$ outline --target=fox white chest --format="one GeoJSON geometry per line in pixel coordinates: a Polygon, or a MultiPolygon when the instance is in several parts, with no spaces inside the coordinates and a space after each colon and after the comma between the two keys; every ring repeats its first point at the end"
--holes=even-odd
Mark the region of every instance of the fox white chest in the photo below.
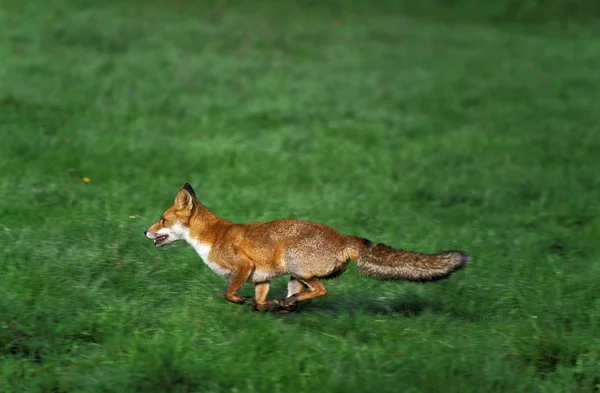
{"type": "Polygon", "coordinates": [[[230,271],[215,263],[211,261],[209,257],[211,249],[211,247],[209,244],[203,243],[196,239],[189,239],[188,242],[195,250],[202,259],[210,269],[218,275],[224,277],[229,275],[230,271]]]}

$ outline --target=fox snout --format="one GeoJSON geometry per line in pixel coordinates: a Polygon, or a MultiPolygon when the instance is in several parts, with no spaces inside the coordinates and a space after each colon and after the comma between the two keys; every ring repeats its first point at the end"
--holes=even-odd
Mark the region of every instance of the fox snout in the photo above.
{"type": "Polygon", "coordinates": [[[173,237],[168,235],[170,234],[165,234],[157,233],[146,230],[144,233],[145,237],[154,240],[154,245],[158,247],[163,246],[177,240],[176,238],[171,238],[173,237]]]}

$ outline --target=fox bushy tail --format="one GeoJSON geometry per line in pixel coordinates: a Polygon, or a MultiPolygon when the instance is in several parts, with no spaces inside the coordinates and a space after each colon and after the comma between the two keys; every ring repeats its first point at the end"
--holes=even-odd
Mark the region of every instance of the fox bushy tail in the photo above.
{"type": "Polygon", "coordinates": [[[447,278],[457,271],[461,269],[471,260],[464,252],[452,250],[434,254],[426,254],[393,248],[381,243],[375,244],[366,239],[360,239],[363,243],[356,260],[360,273],[381,280],[397,280],[421,282],[429,282],[442,280],[447,278]]]}

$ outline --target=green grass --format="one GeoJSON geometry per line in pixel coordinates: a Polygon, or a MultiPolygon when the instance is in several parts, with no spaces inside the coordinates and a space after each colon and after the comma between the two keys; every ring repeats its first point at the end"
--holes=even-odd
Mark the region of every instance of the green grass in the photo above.
{"type": "MultiPolygon", "coordinates": [[[[4,1],[0,8],[0,392],[301,392],[305,391],[464,392],[600,392],[600,204],[600,45],[592,27],[566,31],[429,18],[388,3],[278,3],[134,1],[4,1]],[[327,282],[329,294],[288,315],[258,314],[219,298],[227,285],[184,243],[156,250],[142,233],[171,203],[179,186],[191,181],[201,201],[218,214],[237,223],[291,217],[327,223],[342,232],[421,252],[462,249],[474,257],[471,265],[447,281],[429,284],[382,282],[360,277],[354,265],[341,278],[327,282]]],[[[270,296],[283,297],[287,279],[276,280],[270,296]]]]}

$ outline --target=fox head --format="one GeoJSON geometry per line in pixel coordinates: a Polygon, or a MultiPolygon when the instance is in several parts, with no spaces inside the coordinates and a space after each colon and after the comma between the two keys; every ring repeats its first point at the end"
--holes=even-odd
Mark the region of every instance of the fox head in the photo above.
{"type": "Polygon", "coordinates": [[[146,237],[154,240],[155,247],[160,247],[174,242],[180,240],[184,240],[189,230],[189,221],[198,203],[193,189],[189,183],[185,183],[177,194],[173,205],[164,212],[159,221],[146,230],[144,233],[146,237]]]}

